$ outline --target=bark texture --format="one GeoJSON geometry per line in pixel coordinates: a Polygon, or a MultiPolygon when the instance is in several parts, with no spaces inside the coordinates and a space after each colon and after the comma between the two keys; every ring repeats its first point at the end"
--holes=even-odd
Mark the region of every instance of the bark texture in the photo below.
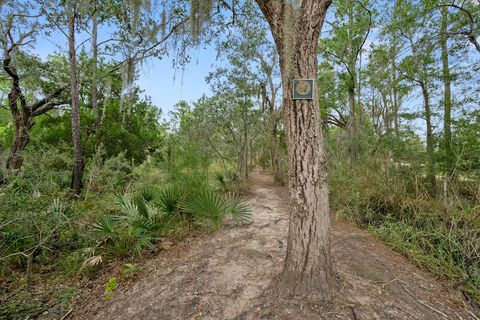
{"type": "Polygon", "coordinates": [[[277,285],[278,293],[282,295],[306,297],[312,299],[331,299],[333,292],[333,276],[330,249],[330,223],[326,159],[321,123],[317,84],[314,84],[314,100],[292,100],[292,78],[306,78],[317,79],[317,44],[327,10],[331,3],[331,0],[303,0],[299,9],[294,9],[288,1],[257,1],[269,24],[279,53],[283,85],[283,112],[288,154],[288,174],[290,219],[286,257],[283,271],[278,278],[277,285]]]}
{"type": "Polygon", "coordinates": [[[77,75],[76,62],[75,33],[76,8],[74,7],[72,10],[68,25],[69,35],[69,61],[71,77],[71,113],[72,137],[74,156],[74,162],[72,172],[71,188],[75,196],[79,196],[81,192],[82,188],[83,163],[81,142],[80,121],[79,90],[77,75]]]}

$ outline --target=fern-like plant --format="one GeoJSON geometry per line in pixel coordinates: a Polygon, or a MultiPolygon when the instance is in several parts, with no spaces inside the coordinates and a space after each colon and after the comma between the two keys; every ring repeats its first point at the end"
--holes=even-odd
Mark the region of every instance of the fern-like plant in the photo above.
{"type": "Polygon", "coordinates": [[[242,202],[238,194],[231,194],[226,197],[227,213],[231,215],[232,219],[238,224],[246,224],[252,221],[252,213],[250,207],[246,203],[242,202]]]}
{"type": "Polygon", "coordinates": [[[115,228],[114,223],[110,217],[106,215],[103,215],[100,219],[100,221],[94,224],[93,227],[95,231],[99,233],[103,236],[109,239],[115,239],[117,236],[117,232],[115,228]]]}
{"type": "Polygon", "coordinates": [[[227,184],[227,182],[225,176],[222,174],[217,172],[214,176],[215,186],[216,184],[216,189],[219,191],[224,192],[228,189],[227,184]]]}
{"type": "Polygon", "coordinates": [[[214,227],[219,228],[221,225],[228,208],[227,204],[224,199],[224,198],[218,195],[214,192],[210,190],[205,190],[200,193],[192,198],[186,200],[182,202],[181,207],[183,211],[192,215],[195,217],[209,221],[214,227]]]}
{"type": "Polygon", "coordinates": [[[118,213],[112,216],[104,216],[92,227],[107,240],[113,246],[109,246],[115,253],[128,256],[132,251],[140,255],[143,248],[148,247],[154,249],[153,243],[159,239],[159,231],[163,214],[160,209],[156,207],[152,203],[157,196],[158,192],[152,188],[147,188],[133,196],[126,194],[117,196],[116,202],[119,209],[118,213]]]}
{"type": "Polygon", "coordinates": [[[169,215],[173,215],[178,211],[180,202],[182,197],[182,192],[176,187],[171,186],[166,188],[159,192],[158,197],[158,206],[161,211],[169,215]]]}

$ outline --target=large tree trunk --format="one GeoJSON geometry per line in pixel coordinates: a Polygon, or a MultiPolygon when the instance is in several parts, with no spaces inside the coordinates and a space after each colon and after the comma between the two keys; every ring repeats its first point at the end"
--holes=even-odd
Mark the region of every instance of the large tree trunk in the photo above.
{"type": "Polygon", "coordinates": [[[441,43],[441,55],[443,71],[444,93],[444,159],[446,172],[451,178],[454,173],[454,164],[455,166],[454,154],[452,146],[451,119],[451,109],[452,105],[451,96],[451,78],[449,64],[449,57],[447,41],[448,14],[447,7],[443,5],[442,10],[442,19],[440,43],[441,43]]]}
{"type": "Polygon", "coordinates": [[[322,132],[317,85],[314,86],[314,100],[291,100],[292,79],[297,78],[317,79],[317,47],[319,36],[327,10],[332,1],[328,0],[303,0],[299,9],[294,12],[289,2],[274,0],[256,0],[269,23],[280,57],[280,62],[283,84],[283,111],[288,154],[288,174],[290,222],[288,236],[287,252],[282,273],[278,276],[277,289],[281,295],[306,297],[316,299],[331,299],[333,292],[333,275],[330,251],[330,234],[331,224],[330,220],[327,175],[327,162],[322,132]]]}
{"type": "Polygon", "coordinates": [[[80,120],[79,92],[77,75],[76,64],[75,32],[76,4],[70,4],[73,6],[68,26],[69,34],[69,59],[71,78],[71,113],[72,137],[74,156],[74,162],[72,172],[71,188],[75,196],[79,196],[81,192],[82,188],[83,163],[81,143],[80,120]]]}

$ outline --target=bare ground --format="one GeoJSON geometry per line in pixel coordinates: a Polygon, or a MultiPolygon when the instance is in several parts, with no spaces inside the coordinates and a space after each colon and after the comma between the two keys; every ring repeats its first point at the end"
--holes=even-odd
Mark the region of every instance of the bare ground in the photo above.
{"type": "Polygon", "coordinates": [[[277,293],[271,290],[272,280],[281,270],[285,253],[288,224],[287,205],[287,192],[285,188],[274,186],[270,174],[255,171],[251,178],[252,182],[251,193],[247,200],[253,211],[253,223],[247,226],[225,228],[210,236],[201,238],[191,243],[182,244],[163,252],[144,266],[145,272],[135,281],[118,288],[111,299],[105,301],[101,288],[97,287],[82,295],[77,300],[70,316],[76,319],[260,319],[429,319],[480,319],[480,315],[470,308],[458,293],[451,290],[367,233],[342,222],[335,221],[333,233],[333,254],[340,288],[334,303],[330,303],[278,298],[277,293]]]}

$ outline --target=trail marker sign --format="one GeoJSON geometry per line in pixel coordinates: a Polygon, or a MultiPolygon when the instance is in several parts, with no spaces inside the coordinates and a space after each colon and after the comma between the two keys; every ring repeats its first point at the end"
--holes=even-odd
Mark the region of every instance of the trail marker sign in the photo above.
{"type": "Polygon", "coordinates": [[[313,79],[294,79],[293,82],[293,99],[296,100],[311,100],[313,99],[313,95],[314,81],[313,79]]]}

